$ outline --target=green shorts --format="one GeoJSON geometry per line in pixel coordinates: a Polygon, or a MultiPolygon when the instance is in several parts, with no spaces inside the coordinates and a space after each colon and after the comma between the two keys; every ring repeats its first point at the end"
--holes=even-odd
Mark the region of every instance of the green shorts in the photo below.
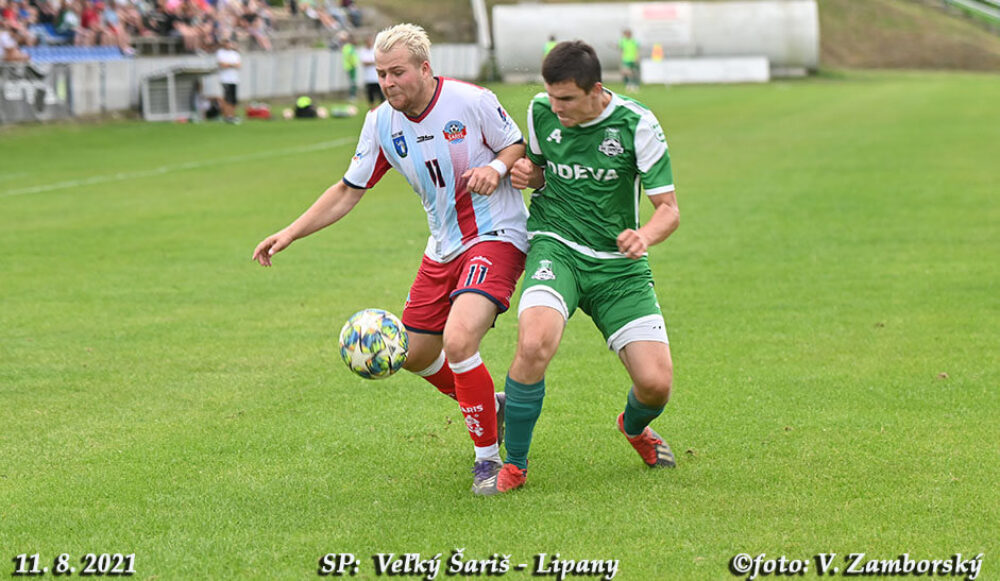
{"type": "Polygon", "coordinates": [[[618,351],[630,342],[644,340],[668,343],[663,317],[655,292],[651,271],[647,259],[599,259],[584,255],[549,237],[537,236],[532,239],[525,266],[525,276],[519,304],[519,314],[529,307],[544,306],[556,309],[568,320],[578,307],[591,317],[612,350],[618,351]]]}

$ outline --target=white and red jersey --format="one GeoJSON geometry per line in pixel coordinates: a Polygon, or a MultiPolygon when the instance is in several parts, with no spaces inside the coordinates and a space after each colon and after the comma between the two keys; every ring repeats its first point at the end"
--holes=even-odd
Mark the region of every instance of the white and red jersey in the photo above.
{"type": "Polygon", "coordinates": [[[520,192],[511,186],[509,177],[504,177],[495,192],[489,196],[470,193],[462,176],[468,169],[488,165],[499,151],[523,140],[521,132],[492,92],[482,87],[448,78],[437,77],[437,88],[429,105],[419,117],[412,117],[394,109],[386,102],[367,114],[355,155],[343,179],[351,187],[365,189],[373,187],[391,166],[401,173],[420,197],[427,216],[430,235],[424,254],[436,262],[448,262],[477,242],[491,240],[509,241],[525,253],[528,247],[526,228],[527,210],[520,192]]]}

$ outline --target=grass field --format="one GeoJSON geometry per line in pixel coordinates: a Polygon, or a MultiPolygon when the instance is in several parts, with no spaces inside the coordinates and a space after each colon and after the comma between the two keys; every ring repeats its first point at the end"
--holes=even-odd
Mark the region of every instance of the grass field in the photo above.
{"type": "MultiPolygon", "coordinates": [[[[620,559],[617,580],[730,579],[729,560],[739,552],[802,560],[833,551],[842,570],[846,553],[863,552],[870,558],[944,559],[984,553],[980,579],[1000,579],[1000,333],[1000,203],[996,201],[1000,84],[994,75],[851,73],[761,86],[644,88],[640,97],[656,110],[670,141],[682,218],[679,231],[650,257],[668,324],[675,363],[675,397],[656,425],[680,458],[676,471],[647,471],[614,427],[628,387],[626,375],[583,314],[573,318],[548,376],[548,398],[535,435],[528,486],[516,493],[493,499],[472,498],[470,442],[454,405],[412,374],[372,383],[352,377],[335,354],[337,330],[350,313],[371,305],[399,312],[426,239],[426,219],[405,183],[391,173],[342,223],[293,245],[266,270],[249,261],[254,244],[295,217],[346,168],[361,120],[184,125],[137,123],[2,128],[0,135],[0,572],[11,574],[15,555],[38,553],[41,567],[67,552],[79,571],[85,553],[135,553],[136,579],[302,579],[315,577],[321,555],[350,552],[362,560],[357,578],[374,578],[373,555],[388,551],[487,559],[496,553],[530,565],[537,552],[572,559],[620,559]]],[[[516,320],[507,314],[485,340],[483,356],[500,384],[515,347],[516,320]]],[[[534,87],[495,88],[519,122],[534,87]]],[[[503,578],[528,579],[531,567],[503,578]]]]}

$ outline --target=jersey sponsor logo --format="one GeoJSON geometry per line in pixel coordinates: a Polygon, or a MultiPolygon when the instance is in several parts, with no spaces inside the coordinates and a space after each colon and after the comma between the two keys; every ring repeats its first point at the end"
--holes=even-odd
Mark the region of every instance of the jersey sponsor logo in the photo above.
{"type": "Polygon", "coordinates": [[[364,152],[360,151],[356,151],[356,152],[352,158],[352,162],[357,162],[361,160],[364,156],[364,152]]]}
{"type": "Polygon", "coordinates": [[[595,168],[578,164],[569,165],[565,164],[557,164],[551,161],[547,161],[547,169],[562,179],[569,180],[592,179],[599,182],[615,181],[619,177],[615,169],[595,168]]]}
{"type": "Polygon", "coordinates": [[[539,267],[531,277],[534,280],[554,280],[556,277],[552,269],[552,262],[549,260],[541,260],[539,267]]]}
{"type": "Polygon", "coordinates": [[[502,106],[498,106],[497,109],[499,115],[505,126],[509,125],[510,121],[508,116],[502,106]]]}
{"type": "Polygon", "coordinates": [[[457,120],[453,120],[446,123],[443,133],[446,140],[452,144],[457,144],[463,141],[467,134],[466,128],[462,122],[457,120]]]}
{"type": "Polygon", "coordinates": [[[561,143],[562,136],[561,135],[561,131],[559,128],[555,128],[546,139],[547,142],[555,141],[557,143],[561,143]]]}
{"type": "Polygon", "coordinates": [[[417,143],[420,143],[434,139],[434,135],[421,135],[417,137],[417,143]]]}
{"type": "Polygon", "coordinates": [[[614,157],[624,152],[625,151],[621,144],[619,132],[617,128],[607,128],[604,138],[597,150],[609,157],[614,157]]]}
{"type": "Polygon", "coordinates": [[[461,407],[461,412],[469,413],[482,412],[484,408],[482,405],[474,405],[476,406],[461,407]]]}
{"type": "Polygon", "coordinates": [[[401,158],[405,158],[408,154],[408,148],[405,140],[405,136],[401,135],[393,138],[392,141],[396,152],[401,158]]]}

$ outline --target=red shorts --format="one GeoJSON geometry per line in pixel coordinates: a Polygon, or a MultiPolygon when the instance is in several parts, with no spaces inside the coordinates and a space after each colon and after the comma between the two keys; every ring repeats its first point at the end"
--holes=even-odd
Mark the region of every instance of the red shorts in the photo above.
{"type": "Polygon", "coordinates": [[[512,244],[498,241],[485,241],[475,245],[448,263],[438,263],[424,256],[406,302],[402,317],[403,324],[409,331],[439,334],[443,332],[453,299],[461,293],[472,292],[485,296],[497,305],[500,313],[507,311],[518,280],[524,270],[525,254],[512,244]]]}

